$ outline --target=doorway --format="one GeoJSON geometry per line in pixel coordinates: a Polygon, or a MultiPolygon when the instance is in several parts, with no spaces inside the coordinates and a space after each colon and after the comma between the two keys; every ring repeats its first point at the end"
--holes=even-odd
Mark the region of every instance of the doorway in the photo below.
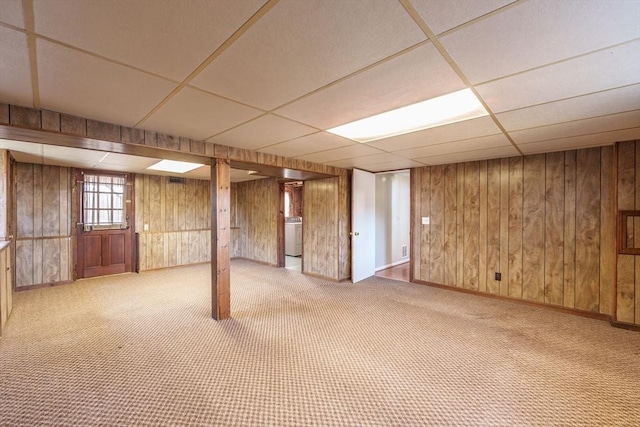
{"type": "Polygon", "coordinates": [[[283,232],[282,244],[280,249],[284,263],[281,266],[289,270],[302,272],[302,259],[303,219],[302,215],[303,209],[303,180],[281,183],[281,198],[283,214],[282,224],[283,232]]]}
{"type": "Polygon", "coordinates": [[[134,271],[134,252],[132,224],[134,224],[133,185],[131,174],[122,174],[110,172],[103,172],[78,170],[76,174],[77,194],[76,205],[78,209],[76,222],[77,226],[76,278],[86,278],[134,271]]]}

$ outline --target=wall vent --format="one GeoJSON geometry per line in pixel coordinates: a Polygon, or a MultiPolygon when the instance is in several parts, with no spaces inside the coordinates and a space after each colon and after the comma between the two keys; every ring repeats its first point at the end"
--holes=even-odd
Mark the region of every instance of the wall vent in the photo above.
{"type": "Polygon", "coordinates": [[[402,258],[405,258],[409,255],[407,254],[408,250],[407,245],[403,245],[402,248],[402,258]]]}
{"type": "Polygon", "coordinates": [[[178,184],[185,184],[186,182],[185,178],[181,177],[174,177],[170,176],[168,181],[169,183],[178,184]]]}

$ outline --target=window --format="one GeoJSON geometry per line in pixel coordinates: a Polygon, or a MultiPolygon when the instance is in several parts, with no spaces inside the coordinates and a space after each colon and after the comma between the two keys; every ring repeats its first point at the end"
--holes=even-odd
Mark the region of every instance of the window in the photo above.
{"type": "Polygon", "coordinates": [[[618,232],[618,254],[640,255],[640,236],[638,232],[640,229],[640,210],[630,210],[626,211],[619,211],[618,232]]]}
{"type": "Polygon", "coordinates": [[[98,229],[123,228],[127,227],[127,220],[124,207],[125,203],[126,180],[126,176],[85,174],[83,181],[83,193],[82,202],[84,225],[85,230],[98,229]]]}

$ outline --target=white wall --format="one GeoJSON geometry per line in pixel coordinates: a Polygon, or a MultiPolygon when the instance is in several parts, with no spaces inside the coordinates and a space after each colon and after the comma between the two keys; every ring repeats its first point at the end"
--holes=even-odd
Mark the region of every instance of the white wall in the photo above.
{"type": "Polygon", "coordinates": [[[409,172],[401,172],[377,174],[376,179],[376,269],[380,269],[404,262],[409,260],[410,220],[410,195],[409,172]],[[402,245],[407,245],[407,257],[402,256],[402,245]]]}

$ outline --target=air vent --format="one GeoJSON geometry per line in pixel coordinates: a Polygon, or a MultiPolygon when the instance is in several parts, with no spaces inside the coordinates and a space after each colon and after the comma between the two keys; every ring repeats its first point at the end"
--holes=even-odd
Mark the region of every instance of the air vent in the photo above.
{"type": "Polygon", "coordinates": [[[185,184],[186,181],[185,178],[181,177],[174,177],[170,176],[168,181],[169,183],[178,184],[185,184]]]}
{"type": "Polygon", "coordinates": [[[402,248],[402,258],[406,258],[407,256],[407,245],[403,245],[402,248]]]}

